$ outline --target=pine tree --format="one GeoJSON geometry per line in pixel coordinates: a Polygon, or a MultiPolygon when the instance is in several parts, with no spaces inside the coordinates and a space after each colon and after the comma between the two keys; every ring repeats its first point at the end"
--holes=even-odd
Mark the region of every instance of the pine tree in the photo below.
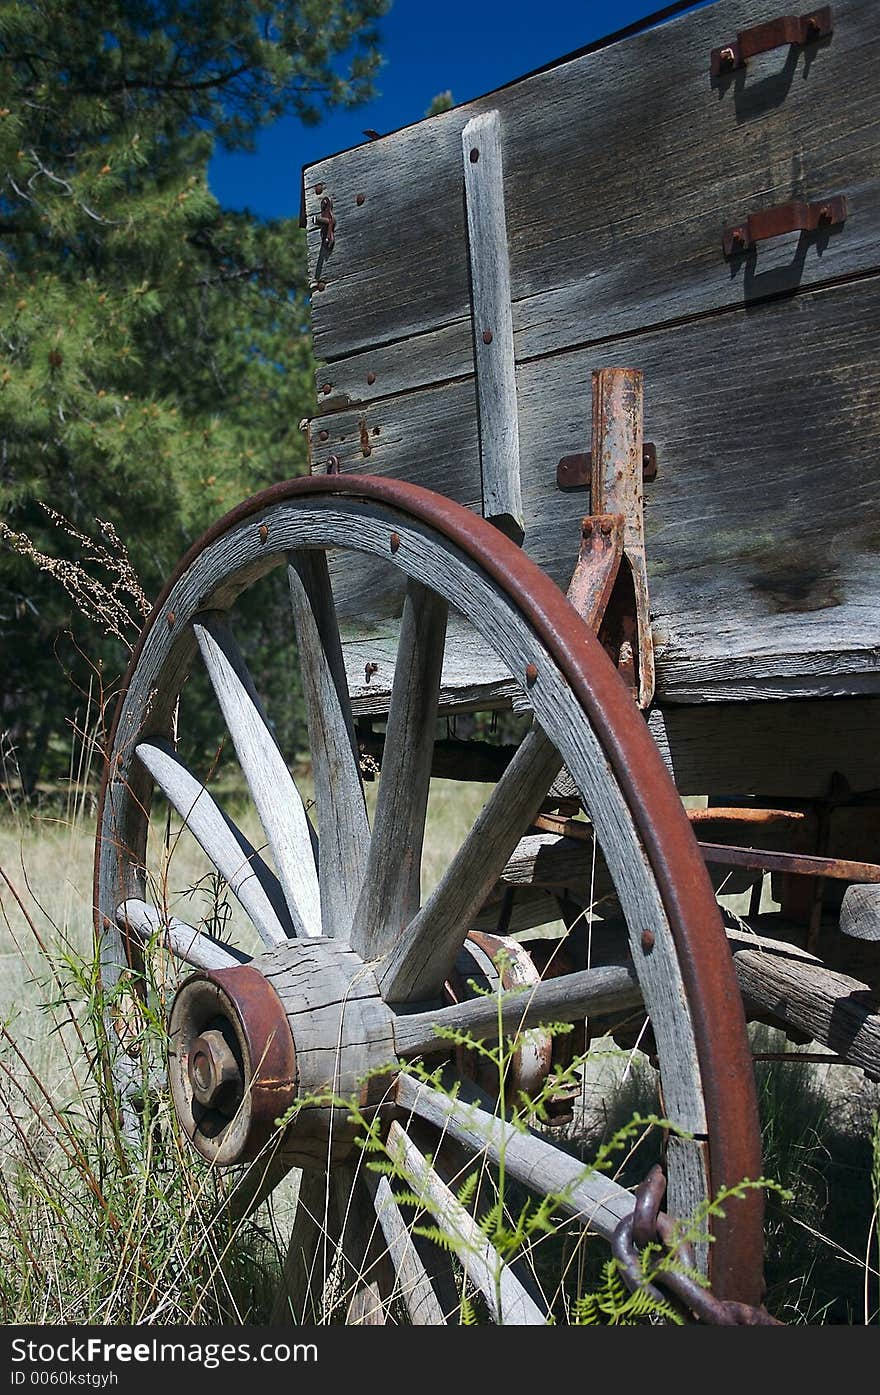
{"type": "MultiPolygon", "coordinates": [[[[40,549],[76,558],[82,546],[50,524],[41,505],[48,503],[87,533],[98,517],[116,526],[149,593],[154,594],[174,560],[206,523],[254,489],[304,469],[304,444],[296,427],[313,403],[303,233],[290,220],[270,223],[220,209],[208,186],[207,165],[217,142],[229,149],[249,149],[260,127],[287,113],[314,123],[323,109],[368,98],[379,60],[374,24],[388,0],[164,0],[143,4],[125,0],[0,0],[0,510],[8,545],[0,551],[0,639],[4,655],[0,726],[12,729],[31,780],[70,703],[54,654],[76,617],[63,591],[15,549],[15,536],[27,535],[40,549]]],[[[94,656],[102,652],[92,633],[83,643],[94,656]]]]}

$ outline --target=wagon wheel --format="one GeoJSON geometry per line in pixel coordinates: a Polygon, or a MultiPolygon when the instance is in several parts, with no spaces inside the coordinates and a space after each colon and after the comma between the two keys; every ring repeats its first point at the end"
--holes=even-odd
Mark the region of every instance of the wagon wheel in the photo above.
{"type": "MultiPolygon", "coordinates": [[[[363,477],[287,481],[243,503],[194,545],[166,587],[137,645],[116,715],[99,818],[95,899],[104,984],[111,987],[137,958],[142,938],[159,930],[172,954],[199,968],[178,990],[171,1016],[170,1082],[181,1125],[201,1154],[219,1164],[271,1159],[260,1195],[292,1165],[304,1168],[287,1270],[288,1294],[303,1304],[319,1247],[345,1227],[343,1249],[358,1274],[380,1230],[412,1321],[441,1321],[440,1282],[433,1286],[386,1181],[363,1168],[344,1108],[302,1107],[279,1139],[273,1120],[332,1081],[336,1092],[380,1111],[405,1173],[443,1224],[463,1234],[474,1224],[427,1162],[441,1136],[469,1155],[496,1160],[503,1146],[508,1176],[566,1197],[567,1208],[607,1240],[633,1206],[632,1194],[606,1177],[583,1180],[582,1165],[546,1134],[516,1134],[483,1107],[461,1115],[445,1094],[418,1083],[406,1070],[363,1079],[394,1058],[431,1054],[435,1023],[462,1023],[488,1036],[482,1004],[436,1006],[472,921],[564,762],[578,785],[627,922],[633,968],[587,969],[534,989],[528,1025],[644,1004],[655,1038],[665,1116],[692,1137],[669,1140],[667,1211],[685,1216],[720,1187],[761,1174],[757,1114],[741,1003],[711,887],[676,793],[630,696],[596,640],[549,578],[494,528],[461,507],[415,486],[363,477]],[[535,713],[531,728],[430,897],[419,906],[419,873],[447,608],[468,616],[525,691],[535,713]],[[402,572],[406,591],[381,778],[372,829],[367,817],[326,556],[329,551],[368,553],[402,572]],[[272,568],[288,566],[314,774],[316,832],[275,739],[230,629],[239,597],[272,568]],[[184,924],[158,907],[148,872],[150,809],[154,785],[164,792],[238,900],[266,947],[254,958],[184,924]],[[170,741],[181,686],[201,654],[263,829],[269,854],[265,862],[180,759],[170,741]]],[[[762,1207],[758,1191],[749,1191],[712,1222],[711,1283],[718,1296],[755,1304],[761,1297],[762,1207]]],[[[489,1309],[501,1321],[544,1321],[544,1312],[507,1268],[502,1283],[484,1282],[489,1309]]],[[[465,1263],[478,1286],[497,1258],[481,1243],[465,1263]]],[[[523,998],[517,998],[504,1023],[521,1020],[523,998]]]]}

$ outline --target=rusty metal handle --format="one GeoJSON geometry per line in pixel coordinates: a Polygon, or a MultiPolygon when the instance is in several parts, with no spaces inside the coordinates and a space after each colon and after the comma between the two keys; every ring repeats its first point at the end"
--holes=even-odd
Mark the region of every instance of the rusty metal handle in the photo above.
{"type": "Polygon", "coordinates": [[[826,6],[801,16],[782,16],[738,33],[736,40],[713,50],[710,57],[710,73],[714,77],[745,67],[750,58],[784,45],[804,45],[832,35],[833,25],[831,6],[826,6]]]}
{"type": "Polygon", "coordinates": [[[794,231],[815,231],[841,224],[847,219],[847,206],[845,194],[809,202],[796,200],[768,209],[749,214],[745,222],[725,229],[723,235],[724,254],[728,257],[745,251],[758,242],[794,231]]]}

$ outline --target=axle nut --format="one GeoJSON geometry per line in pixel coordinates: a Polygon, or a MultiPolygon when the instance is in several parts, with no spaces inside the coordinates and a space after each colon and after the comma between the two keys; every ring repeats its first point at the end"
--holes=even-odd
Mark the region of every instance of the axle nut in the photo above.
{"type": "Polygon", "coordinates": [[[219,1028],[213,1028],[205,1031],[195,1039],[190,1049],[188,1061],[188,1073],[195,1099],[207,1108],[215,1108],[230,1118],[234,1115],[243,1096],[244,1084],[239,1064],[233,1051],[219,1028]]]}

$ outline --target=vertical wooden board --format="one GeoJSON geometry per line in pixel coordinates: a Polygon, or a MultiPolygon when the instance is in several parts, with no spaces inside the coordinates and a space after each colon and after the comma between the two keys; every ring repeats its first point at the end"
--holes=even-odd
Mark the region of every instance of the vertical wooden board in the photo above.
{"type": "Polygon", "coordinates": [[[473,117],[462,131],[462,152],[471,278],[474,361],[478,393],[478,415],[484,516],[519,543],[524,531],[520,478],[519,439],[510,284],[505,209],[501,131],[497,111],[473,117]]]}

